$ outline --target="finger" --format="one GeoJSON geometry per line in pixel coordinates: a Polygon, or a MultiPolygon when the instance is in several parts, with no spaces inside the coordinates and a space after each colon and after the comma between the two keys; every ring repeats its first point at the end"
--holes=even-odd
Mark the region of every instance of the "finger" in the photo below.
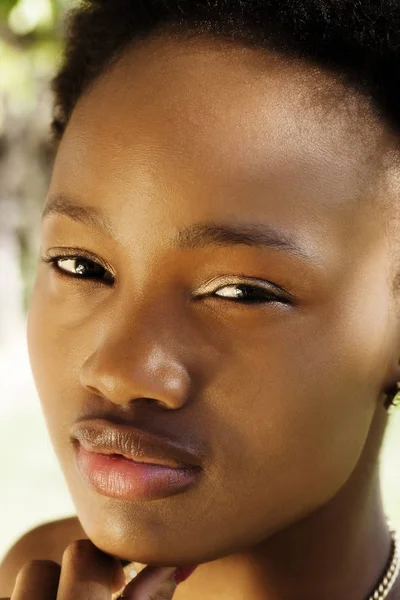
{"type": "MultiPolygon", "coordinates": [[[[112,581],[112,590],[113,594],[119,592],[126,585],[127,579],[127,571],[126,567],[124,567],[119,559],[117,559],[116,562],[114,573],[112,581]]],[[[131,564],[129,566],[131,571],[132,569],[131,564]]],[[[136,571],[134,571],[134,572],[136,576],[136,571]]]]}
{"type": "Polygon", "coordinates": [[[57,597],[57,593],[61,569],[60,565],[55,562],[47,560],[34,560],[25,564],[19,572],[16,578],[14,589],[12,593],[11,600],[53,600],[57,597]]]}
{"type": "Polygon", "coordinates": [[[110,600],[112,593],[112,588],[115,572],[118,562],[115,558],[103,552],[87,539],[73,541],[65,550],[62,558],[61,573],[58,591],[57,600],[110,600]]]}
{"type": "Polygon", "coordinates": [[[123,598],[129,600],[171,600],[175,592],[177,585],[172,578],[176,571],[176,567],[159,567],[147,566],[140,572],[134,580],[127,585],[123,592],[123,598]]]}

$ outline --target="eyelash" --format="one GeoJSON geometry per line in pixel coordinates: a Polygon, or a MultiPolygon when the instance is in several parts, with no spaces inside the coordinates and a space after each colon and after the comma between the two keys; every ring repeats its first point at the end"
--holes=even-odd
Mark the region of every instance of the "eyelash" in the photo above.
{"type": "MultiPolygon", "coordinates": [[[[104,283],[109,286],[113,284],[115,279],[106,266],[98,262],[93,260],[81,252],[81,255],[64,255],[41,257],[40,261],[49,265],[55,271],[58,276],[87,281],[91,279],[98,283],[104,283]],[[74,260],[91,264],[102,269],[107,273],[108,272],[110,276],[108,280],[100,280],[95,276],[91,276],[87,277],[83,276],[75,275],[60,268],[57,263],[61,260],[74,260]]],[[[292,302],[282,295],[269,292],[262,287],[243,283],[228,283],[215,290],[211,296],[234,303],[253,305],[271,303],[291,304],[292,302]],[[252,300],[248,298],[230,298],[217,295],[216,292],[226,287],[237,287],[242,288],[242,292],[245,290],[259,293],[261,297],[252,300]]]]}

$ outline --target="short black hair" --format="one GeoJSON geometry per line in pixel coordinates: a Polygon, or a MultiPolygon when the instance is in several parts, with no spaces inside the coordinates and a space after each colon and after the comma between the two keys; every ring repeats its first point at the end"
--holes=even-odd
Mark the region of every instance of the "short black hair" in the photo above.
{"type": "Polygon", "coordinates": [[[335,73],[353,89],[369,97],[376,112],[391,130],[400,134],[400,0],[84,0],[68,13],[65,24],[66,38],[63,64],[51,84],[55,95],[54,115],[51,127],[54,141],[60,140],[77,101],[92,82],[135,41],[166,30],[172,30],[190,33],[206,33],[244,44],[277,52],[288,58],[306,59],[335,73]]]}

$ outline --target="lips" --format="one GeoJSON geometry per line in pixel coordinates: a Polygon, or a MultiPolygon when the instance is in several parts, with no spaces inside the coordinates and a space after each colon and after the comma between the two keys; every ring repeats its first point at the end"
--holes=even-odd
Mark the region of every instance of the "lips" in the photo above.
{"type": "Polygon", "coordinates": [[[101,454],[119,455],[135,462],[171,467],[172,468],[197,467],[201,469],[201,458],[189,444],[185,445],[174,440],[164,438],[125,424],[114,424],[102,419],[93,419],[88,421],[76,423],[72,428],[71,435],[74,443],[79,443],[84,449],[101,454]]]}

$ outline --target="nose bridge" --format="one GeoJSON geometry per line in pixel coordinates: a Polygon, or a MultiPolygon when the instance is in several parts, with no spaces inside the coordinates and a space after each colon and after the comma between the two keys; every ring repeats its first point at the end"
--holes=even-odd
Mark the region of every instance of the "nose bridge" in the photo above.
{"type": "Polygon", "coordinates": [[[185,321],[183,303],[181,312],[173,298],[141,299],[133,303],[132,298],[120,300],[118,306],[114,303],[107,307],[103,322],[95,331],[90,353],[81,368],[80,375],[81,384],[88,389],[103,396],[116,403],[125,404],[136,398],[148,398],[157,400],[171,408],[178,407],[184,403],[189,396],[192,376],[188,353],[191,343],[185,332],[185,321]]]}

